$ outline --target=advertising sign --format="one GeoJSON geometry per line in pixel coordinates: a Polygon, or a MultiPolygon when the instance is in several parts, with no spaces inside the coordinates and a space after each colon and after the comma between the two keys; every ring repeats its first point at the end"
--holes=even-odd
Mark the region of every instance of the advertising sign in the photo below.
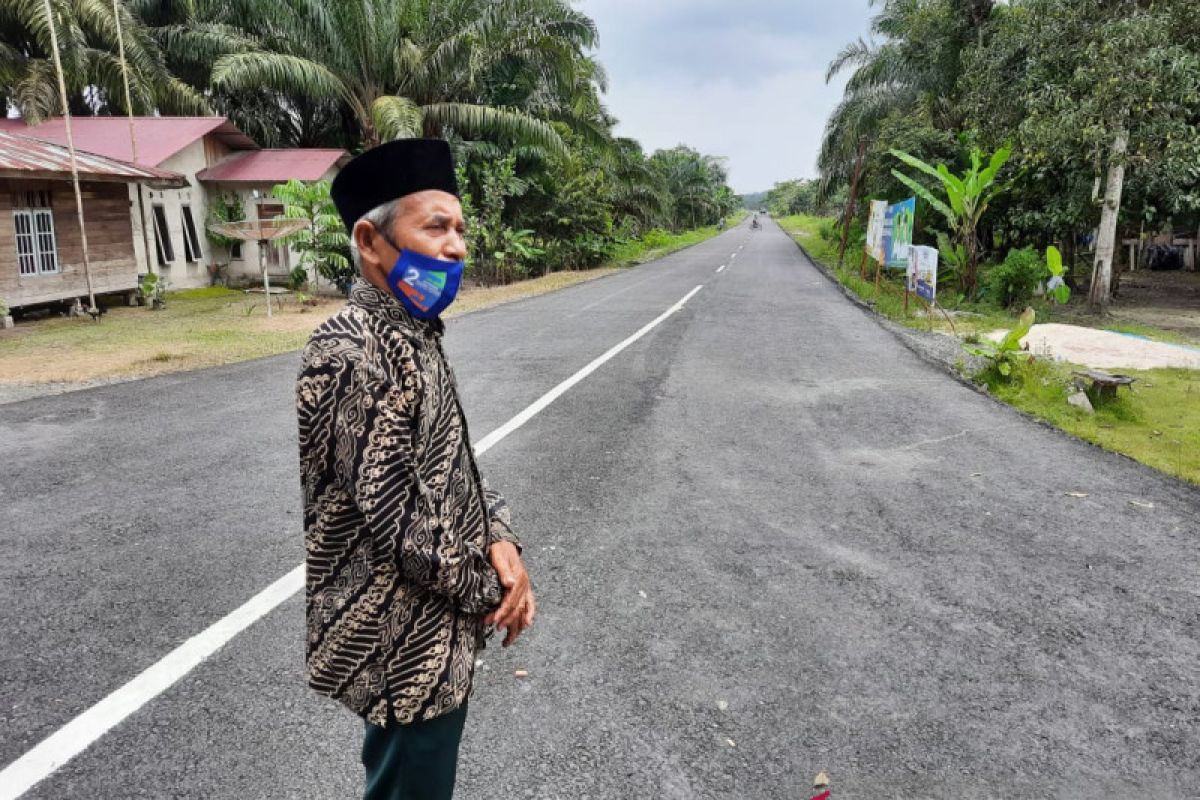
{"type": "Polygon", "coordinates": [[[883,230],[888,207],[887,201],[881,200],[871,200],[870,211],[866,236],[865,249],[868,256],[881,265],[884,261],[884,239],[883,230]]]}
{"type": "Polygon", "coordinates": [[[939,254],[937,249],[932,247],[915,245],[909,247],[909,255],[907,271],[908,289],[931,303],[935,301],[936,293],[938,258],[939,254]]]}
{"type": "Polygon", "coordinates": [[[889,268],[907,270],[914,225],[916,203],[913,197],[887,207],[883,226],[885,266],[889,268]]]}

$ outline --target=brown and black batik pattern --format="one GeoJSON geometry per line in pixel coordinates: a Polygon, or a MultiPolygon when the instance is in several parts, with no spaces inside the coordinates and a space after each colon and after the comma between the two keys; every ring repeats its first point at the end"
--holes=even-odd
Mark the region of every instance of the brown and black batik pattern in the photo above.
{"type": "Polygon", "coordinates": [[[484,637],[483,615],[499,603],[502,592],[486,551],[497,539],[515,541],[504,499],[486,487],[478,473],[452,374],[441,347],[442,323],[415,319],[389,295],[361,281],[353,287],[348,305],[314,332],[304,352],[297,393],[306,546],[307,650],[309,684],[376,724],[429,719],[459,707],[469,694],[475,657],[484,637]]]}

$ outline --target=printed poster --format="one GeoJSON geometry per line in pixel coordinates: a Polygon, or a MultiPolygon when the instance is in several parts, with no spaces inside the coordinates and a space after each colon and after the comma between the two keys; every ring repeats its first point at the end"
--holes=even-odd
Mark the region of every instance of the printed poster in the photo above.
{"type": "Polygon", "coordinates": [[[914,197],[889,206],[886,212],[883,230],[884,238],[884,264],[887,268],[907,270],[914,225],[916,204],[914,197]]]}
{"type": "Polygon", "coordinates": [[[881,265],[884,261],[884,237],[883,232],[888,206],[886,200],[871,200],[865,244],[865,250],[868,256],[881,265]]]}
{"type": "Polygon", "coordinates": [[[933,304],[936,294],[937,270],[939,253],[937,249],[932,247],[914,245],[909,247],[909,254],[907,272],[908,290],[915,293],[929,302],[933,304]]]}

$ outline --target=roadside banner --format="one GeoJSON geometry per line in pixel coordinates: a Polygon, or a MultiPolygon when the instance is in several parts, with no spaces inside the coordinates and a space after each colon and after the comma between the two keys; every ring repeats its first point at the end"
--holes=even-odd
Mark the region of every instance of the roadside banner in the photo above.
{"type": "Polygon", "coordinates": [[[885,200],[871,200],[870,211],[866,236],[865,247],[866,254],[878,263],[884,263],[884,235],[883,231],[888,205],[885,200]]]}
{"type": "Polygon", "coordinates": [[[908,289],[932,304],[935,300],[936,293],[938,258],[939,254],[936,248],[925,246],[914,245],[909,247],[909,255],[907,271],[908,289]]]}
{"type": "Polygon", "coordinates": [[[887,207],[883,229],[883,241],[884,259],[882,263],[888,268],[907,270],[914,225],[916,203],[914,196],[887,207]]]}

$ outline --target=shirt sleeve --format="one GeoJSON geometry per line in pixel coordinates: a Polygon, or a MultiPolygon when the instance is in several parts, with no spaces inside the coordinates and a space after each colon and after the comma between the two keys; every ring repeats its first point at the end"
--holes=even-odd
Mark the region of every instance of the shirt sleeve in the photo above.
{"type": "Polygon", "coordinates": [[[498,578],[483,549],[467,540],[445,520],[438,519],[427,488],[420,480],[414,453],[414,408],[416,393],[412,386],[401,386],[383,377],[362,381],[338,414],[339,443],[357,504],[366,521],[377,557],[389,555],[395,560],[402,578],[425,589],[451,598],[463,613],[484,614],[499,604],[502,595],[498,578]]]}
{"type": "Polygon", "coordinates": [[[512,526],[511,512],[506,500],[500,492],[489,485],[486,479],[482,479],[483,490],[488,513],[489,527],[488,534],[489,546],[500,541],[506,541],[515,545],[521,551],[522,545],[512,526]]]}

